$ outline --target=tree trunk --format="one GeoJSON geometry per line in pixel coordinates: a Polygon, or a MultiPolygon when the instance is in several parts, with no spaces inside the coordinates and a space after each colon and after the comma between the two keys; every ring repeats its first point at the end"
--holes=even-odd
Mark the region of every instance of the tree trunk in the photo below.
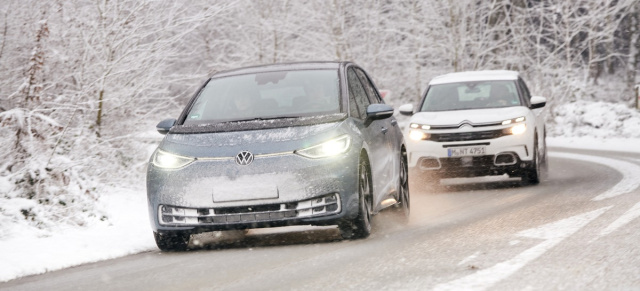
{"type": "Polygon", "coordinates": [[[100,127],[102,122],[103,108],[104,89],[103,89],[99,91],[98,110],[96,120],[96,128],[95,130],[98,137],[100,136],[100,127]]]}
{"type": "Polygon", "coordinates": [[[631,100],[631,104],[635,103],[637,109],[638,107],[638,99],[637,92],[635,89],[637,73],[638,68],[640,64],[640,12],[636,4],[629,13],[630,21],[629,31],[630,35],[629,51],[629,55],[627,69],[627,86],[632,94],[633,96],[631,100]]]}

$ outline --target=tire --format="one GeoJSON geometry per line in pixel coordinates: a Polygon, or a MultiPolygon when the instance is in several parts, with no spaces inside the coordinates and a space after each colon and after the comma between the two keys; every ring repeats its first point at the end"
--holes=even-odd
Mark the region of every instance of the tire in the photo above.
{"type": "Polygon", "coordinates": [[[543,143],[542,141],[543,146],[543,150],[541,156],[542,157],[540,161],[541,162],[540,169],[541,170],[540,174],[541,180],[549,178],[548,177],[549,170],[548,157],[546,139],[546,131],[545,129],[545,133],[543,136],[543,143]]]}
{"type": "Polygon", "coordinates": [[[186,251],[187,249],[190,238],[190,234],[185,232],[177,231],[172,231],[170,232],[154,232],[154,238],[158,247],[163,251],[186,251]]]}
{"type": "Polygon", "coordinates": [[[353,220],[342,222],[339,226],[341,236],[345,239],[359,239],[368,237],[371,232],[371,211],[372,206],[371,199],[372,195],[371,190],[371,177],[368,163],[365,161],[360,163],[358,175],[358,185],[359,207],[358,215],[353,220]]]}
{"type": "Polygon", "coordinates": [[[525,185],[534,185],[540,183],[541,169],[541,158],[539,152],[537,136],[534,140],[534,146],[532,163],[529,168],[525,169],[522,178],[522,183],[525,185]]]}
{"type": "Polygon", "coordinates": [[[406,152],[403,152],[401,156],[400,163],[400,173],[398,191],[399,195],[398,199],[398,203],[393,206],[392,210],[398,219],[401,224],[406,224],[409,222],[410,214],[410,194],[408,172],[408,168],[406,158],[406,152]]]}

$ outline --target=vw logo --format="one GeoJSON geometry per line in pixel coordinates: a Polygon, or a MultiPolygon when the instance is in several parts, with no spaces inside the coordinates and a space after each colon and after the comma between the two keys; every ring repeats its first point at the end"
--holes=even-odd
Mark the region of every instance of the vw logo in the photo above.
{"type": "Polygon", "coordinates": [[[236,163],[239,165],[247,165],[253,162],[254,158],[253,154],[251,152],[247,151],[241,151],[235,158],[236,163]]]}

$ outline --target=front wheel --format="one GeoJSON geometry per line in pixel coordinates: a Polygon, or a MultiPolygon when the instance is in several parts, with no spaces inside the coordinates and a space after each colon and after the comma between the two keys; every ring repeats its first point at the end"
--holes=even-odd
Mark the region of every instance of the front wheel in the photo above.
{"type": "Polygon", "coordinates": [[[406,152],[403,152],[400,161],[400,170],[398,190],[398,203],[393,206],[392,210],[397,216],[400,223],[405,224],[409,223],[410,211],[410,194],[408,173],[408,169],[406,159],[406,152]]]}
{"type": "Polygon", "coordinates": [[[526,185],[527,184],[532,184],[532,185],[540,183],[541,167],[540,169],[541,163],[541,158],[539,152],[537,137],[534,141],[533,157],[531,166],[525,169],[522,176],[522,183],[526,185]]]}
{"type": "Polygon", "coordinates": [[[157,231],[159,232],[153,232],[155,241],[157,246],[163,251],[183,251],[187,250],[188,245],[190,238],[190,234],[185,232],[177,231],[163,232],[157,231]]]}
{"type": "Polygon", "coordinates": [[[371,188],[371,181],[369,168],[367,162],[361,162],[359,169],[358,190],[359,188],[359,211],[357,217],[350,221],[342,222],[339,226],[341,236],[345,239],[356,239],[365,238],[369,236],[371,232],[371,195],[372,197],[371,188]]]}

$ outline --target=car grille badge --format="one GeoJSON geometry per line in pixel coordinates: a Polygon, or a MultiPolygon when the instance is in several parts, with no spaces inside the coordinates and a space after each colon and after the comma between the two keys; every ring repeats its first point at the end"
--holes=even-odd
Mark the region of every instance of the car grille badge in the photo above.
{"type": "Polygon", "coordinates": [[[459,128],[461,129],[466,128],[472,128],[473,126],[471,122],[467,120],[465,120],[459,124],[459,128]]]}
{"type": "Polygon", "coordinates": [[[235,160],[238,165],[248,165],[252,163],[254,159],[254,157],[252,153],[248,151],[242,151],[236,155],[235,160]]]}

